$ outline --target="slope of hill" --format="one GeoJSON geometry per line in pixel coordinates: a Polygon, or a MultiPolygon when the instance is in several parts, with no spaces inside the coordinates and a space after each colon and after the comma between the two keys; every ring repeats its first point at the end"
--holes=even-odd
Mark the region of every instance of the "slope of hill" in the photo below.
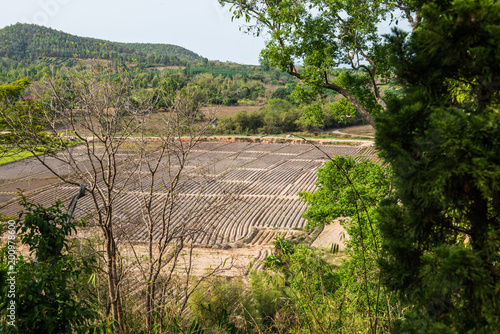
{"type": "Polygon", "coordinates": [[[141,62],[147,62],[151,64],[178,65],[187,61],[195,61],[202,58],[193,52],[178,46],[165,44],[120,43],[85,37],[80,37],[49,28],[31,24],[17,24],[0,28],[0,57],[5,57],[17,61],[34,61],[43,57],[82,58],[121,59],[128,61],[135,59],[141,62]]]}
{"type": "Polygon", "coordinates": [[[176,45],[166,44],[140,43],[116,43],[124,47],[130,48],[138,52],[150,55],[154,55],[156,57],[163,55],[168,55],[177,57],[180,59],[186,59],[190,61],[197,61],[203,58],[195,53],[191,51],[176,45]]]}

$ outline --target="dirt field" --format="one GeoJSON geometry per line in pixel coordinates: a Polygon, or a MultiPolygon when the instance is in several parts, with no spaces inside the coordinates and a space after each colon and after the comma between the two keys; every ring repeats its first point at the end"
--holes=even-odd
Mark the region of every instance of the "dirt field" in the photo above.
{"type": "Polygon", "coordinates": [[[250,112],[258,110],[262,108],[262,105],[257,105],[255,106],[223,106],[207,107],[203,107],[202,106],[201,111],[206,114],[214,114],[218,117],[228,116],[232,116],[234,114],[239,111],[243,111],[250,112]]]}
{"type": "MultiPolygon", "coordinates": [[[[175,206],[173,224],[198,224],[204,231],[188,241],[195,245],[195,273],[201,273],[208,267],[216,266],[226,259],[236,259],[227,275],[236,275],[248,269],[248,265],[252,263],[256,266],[271,252],[270,242],[279,234],[289,236],[302,233],[306,222],[301,216],[307,206],[297,196],[299,191],[314,191],[317,169],[327,160],[326,156],[311,145],[243,142],[201,142],[192,151],[186,167],[187,172],[178,191],[178,201],[175,206]]],[[[0,166],[0,206],[0,212],[14,217],[20,208],[16,202],[16,192],[21,188],[35,202],[48,206],[58,197],[67,204],[77,192],[77,187],[63,184],[34,158],[24,160],[0,166]]],[[[135,185],[131,184],[126,186],[116,207],[117,221],[126,222],[118,225],[134,242],[141,243],[146,235],[144,226],[139,217],[139,212],[135,212],[138,191],[135,185]]],[[[358,160],[377,159],[374,148],[369,146],[323,145],[322,149],[329,155],[353,155],[358,160]]],[[[333,242],[338,242],[342,231],[340,225],[331,225],[319,236],[314,245],[325,248],[333,242]]],[[[77,215],[81,217],[92,214],[92,202],[88,195],[78,201],[77,215]]],[[[68,167],[52,158],[46,158],[47,163],[55,170],[69,176],[72,172],[68,167]]],[[[154,194],[161,199],[162,191],[159,187],[154,194]]],[[[76,153],[83,148],[75,147],[76,153]]],[[[123,158],[128,155],[124,151],[123,158]]]]}
{"type": "Polygon", "coordinates": [[[149,70],[153,70],[153,69],[161,71],[165,69],[173,69],[175,70],[180,69],[184,69],[187,67],[185,66],[158,66],[154,67],[146,68],[149,70]]]}
{"type": "Polygon", "coordinates": [[[345,128],[337,129],[333,130],[334,133],[347,134],[354,136],[363,136],[374,137],[375,135],[375,129],[370,125],[362,125],[360,126],[353,126],[345,128]]]}
{"type": "Polygon", "coordinates": [[[331,249],[334,244],[338,245],[340,251],[343,251],[345,248],[345,241],[350,239],[346,233],[339,220],[336,220],[330,224],[326,225],[321,233],[312,244],[312,246],[327,250],[331,249]]]}

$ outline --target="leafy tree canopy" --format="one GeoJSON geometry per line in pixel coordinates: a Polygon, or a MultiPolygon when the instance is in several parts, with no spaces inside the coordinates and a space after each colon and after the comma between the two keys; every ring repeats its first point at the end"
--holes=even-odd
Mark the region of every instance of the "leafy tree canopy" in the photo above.
{"type": "Polygon", "coordinates": [[[19,236],[22,245],[28,247],[31,259],[18,254],[12,259],[10,250],[17,244],[13,239],[0,250],[0,281],[5,282],[9,279],[15,279],[15,290],[11,289],[10,284],[2,284],[0,297],[2,332],[9,333],[87,333],[90,329],[89,324],[96,318],[96,312],[92,309],[94,297],[87,283],[93,272],[94,259],[83,257],[79,258],[67,252],[70,246],[69,238],[72,232],[76,232],[77,227],[84,226],[83,222],[77,222],[67,215],[60,200],[48,208],[33,204],[23,197],[20,203],[24,208],[15,221],[16,227],[16,232],[19,236]],[[11,321],[8,308],[14,300],[16,319],[12,322],[13,326],[8,326],[7,322],[11,321]]]}
{"type": "Polygon", "coordinates": [[[327,89],[340,93],[349,101],[368,123],[375,125],[372,115],[384,109],[386,105],[377,87],[382,81],[387,82],[392,76],[392,64],[387,61],[388,49],[379,33],[379,24],[386,19],[397,22],[399,18],[409,21],[412,27],[416,28],[419,18],[415,1],[409,0],[388,1],[370,0],[360,1],[343,0],[339,1],[327,0],[314,1],[276,0],[270,1],[256,0],[220,0],[220,4],[230,4],[234,18],[242,18],[252,25],[247,29],[257,34],[268,32],[269,40],[261,54],[264,62],[301,79],[303,85],[298,85],[299,96],[306,102],[313,101],[327,89]],[[341,76],[333,70],[346,63],[355,71],[348,79],[345,74],[341,76]],[[396,9],[400,10],[397,15],[396,9]]]}
{"type": "Polygon", "coordinates": [[[462,0],[450,1],[425,1],[421,9],[422,23],[410,38],[398,30],[390,39],[393,46],[393,62],[401,82],[405,87],[405,98],[389,100],[387,112],[377,116],[377,143],[383,156],[393,166],[397,196],[387,200],[379,211],[386,255],[381,265],[387,286],[400,294],[410,306],[405,318],[398,328],[406,332],[460,332],[489,333],[497,331],[500,326],[500,266],[500,156],[498,152],[500,136],[500,52],[500,2],[492,0],[466,1],[462,0]]]}

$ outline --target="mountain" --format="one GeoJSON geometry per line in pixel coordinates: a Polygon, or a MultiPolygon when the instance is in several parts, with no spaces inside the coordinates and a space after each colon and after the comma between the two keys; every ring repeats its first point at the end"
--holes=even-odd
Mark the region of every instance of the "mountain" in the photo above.
{"type": "Polygon", "coordinates": [[[113,42],[92,38],[76,36],[50,28],[32,24],[17,24],[0,29],[0,57],[5,57],[17,61],[35,61],[43,57],[121,59],[127,61],[136,60],[150,64],[175,65],[180,65],[190,61],[196,61],[203,58],[191,51],[176,45],[162,44],[128,43],[113,42]]]}

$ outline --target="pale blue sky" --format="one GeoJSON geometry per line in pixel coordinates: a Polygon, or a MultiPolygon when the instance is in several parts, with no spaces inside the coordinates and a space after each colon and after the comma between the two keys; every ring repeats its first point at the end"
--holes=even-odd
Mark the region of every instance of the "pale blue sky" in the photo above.
{"type": "Polygon", "coordinates": [[[232,61],[244,64],[258,64],[259,53],[264,46],[265,39],[247,35],[238,30],[243,21],[231,21],[231,15],[228,7],[222,8],[216,0],[99,0],[0,0],[2,11],[0,11],[0,28],[19,22],[40,24],[75,35],[121,42],[163,43],[179,45],[195,52],[211,60],[232,61]]]}

